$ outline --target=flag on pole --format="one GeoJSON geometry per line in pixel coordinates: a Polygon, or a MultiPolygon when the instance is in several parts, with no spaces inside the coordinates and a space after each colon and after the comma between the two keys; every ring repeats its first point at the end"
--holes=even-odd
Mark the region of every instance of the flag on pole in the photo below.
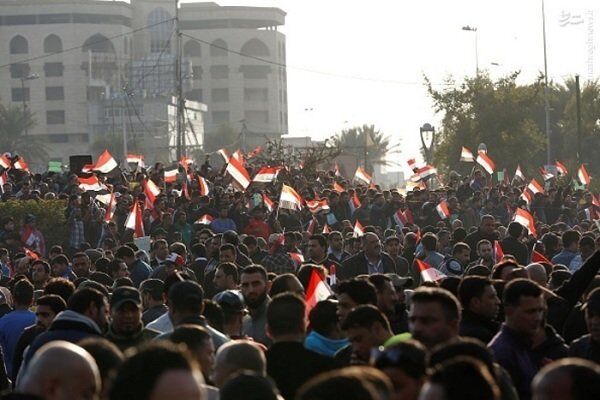
{"type": "Polygon", "coordinates": [[[93,175],[91,177],[85,178],[79,177],[77,178],[79,183],[79,188],[85,191],[98,191],[107,189],[106,186],[100,183],[97,176],[93,175]]]}
{"type": "Polygon", "coordinates": [[[146,197],[145,204],[146,209],[154,209],[154,203],[157,197],[161,191],[155,183],[151,180],[145,180],[141,183],[146,197]]]}
{"type": "Polygon", "coordinates": [[[243,165],[245,161],[244,158],[243,152],[239,149],[232,154],[232,157],[239,161],[242,165],[243,165]]]}
{"type": "Polygon", "coordinates": [[[528,204],[530,204],[532,200],[532,196],[530,191],[526,190],[524,191],[523,191],[520,197],[522,199],[528,204]]]}
{"type": "Polygon", "coordinates": [[[560,162],[557,160],[556,159],[555,165],[557,169],[558,174],[561,175],[568,175],[568,171],[566,167],[560,162]]]}
{"type": "Polygon", "coordinates": [[[540,168],[540,173],[543,177],[544,182],[545,181],[548,181],[554,178],[554,175],[547,170],[543,167],[540,168]]]}
{"type": "Polygon", "coordinates": [[[521,169],[520,165],[518,165],[515,173],[515,177],[519,179],[524,182],[526,178],[521,169]]]}
{"type": "Polygon", "coordinates": [[[201,196],[207,196],[210,192],[210,190],[207,182],[204,177],[200,176],[198,176],[198,181],[200,193],[201,196]]]}
{"type": "Polygon", "coordinates": [[[479,151],[476,161],[480,166],[482,166],[491,176],[495,170],[495,165],[493,161],[491,159],[485,152],[481,151],[479,151]]]}
{"type": "Polygon", "coordinates": [[[171,166],[173,167],[165,168],[164,171],[164,182],[167,183],[172,183],[177,181],[178,167],[176,166],[171,166]]]}
{"type": "Polygon", "coordinates": [[[362,237],[364,234],[364,229],[362,225],[359,220],[356,220],[353,231],[353,237],[355,238],[362,237]]]}
{"type": "Polygon", "coordinates": [[[20,156],[17,161],[16,160],[13,164],[13,168],[17,170],[21,170],[29,173],[30,172],[27,164],[22,156],[20,156]]]}
{"type": "Polygon", "coordinates": [[[533,178],[527,187],[527,189],[531,191],[534,195],[538,193],[544,193],[544,188],[534,179],[533,178]]]}
{"type": "Polygon", "coordinates": [[[544,263],[548,264],[553,265],[553,263],[541,253],[535,250],[533,250],[531,261],[533,263],[544,263]]]}
{"type": "Polygon", "coordinates": [[[273,182],[277,177],[281,169],[281,167],[262,167],[255,176],[253,180],[253,182],[257,182],[268,183],[273,182]]]}
{"type": "Polygon", "coordinates": [[[262,152],[262,148],[263,147],[259,146],[257,147],[247,155],[247,158],[250,159],[255,157],[261,153],[262,152]]]}
{"type": "Polygon", "coordinates": [[[99,156],[98,160],[94,166],[93,170],[97,171],[101,173],[107,174],[111,172],[118,167],[117,163],[110,153],[106,150],[99,156]]]}
{"type": "Polygon", "coordinates": [[[411,171],[413,171],[417,169],[418,168],[415,157],[410,159],[406,161],[411,171]]]}
{"type": "Polygon", "coordinates": [[[345,191],[345,190],[339,183],[335,182],[333,184],[333,188],[336,192],[341,193],[345,191]]]}
{"type": "Polygon", "coordinates": [[[359,166],[357,169],[355,173],[354,180],[359,181],[367,185],[371,184],[372,178],[363,168],[359,166]]]}
{"type": "Polygon", "coordinates": [[[141,168],[145,167],[144,161],[144,157],[143,155],[135,154],[127,154],[126,161],[130,164],[136,164],[141,168]]]}
{"type": "Polygon", "coordinates": [[[494,241],[494,249],[493,247],[494,253],[494,259],[495,263],[497,263],[501,261],[504,256],[503,248],[502,247],[499,241],[495,240],[494,241]]]}
{"type": "Polygon", "coordinates": [[[183,168],[187,172],[189,167],[192,163],[193,165],[193,159],[188,157],[184,155],[182,155],[180,160],[179,163],[183,168]]]}
{"type": "Polygon", "coordinates": [[[221,155],[226,163],[228,163],[231,157],[228,152],[225,148],[224,148],[217,150],[217,153],[221,155]]]}
{"type": "Polygon", "coordinates": [[[517,208],[515,215],[513,219],[514,221],[518,222],[526,228],[534,237],[537,236],[535,226],[535,222],[533,216],[527,211],[521,208],[517,208]]]}
{"type": "Polygon", "coordinates": [[[115,196],[114,192],[110,194],[110,199],[106,206],[104,218],[104,222],[108,223],[109,222],[111,221],[113,217],[116,210],[117,204],[117,200],[115,196]]]}
{"type": "Polygon", "coordinates": [[[592,204],[597,207],[600,208],[600,200],[596,194],[593,194],[592,197],[592,204]]]}
{"type": "Polygon", "coordinates": [[[316,305],[319,302],[325,300],[330,297],[333,293],[332,291],[323,278],[317,271],[318,270],[312,268],[310,277],[305,296],[306,310],[305,312],[307,317],[310,312],[316,305]]]}
{"type": "Polygon", "coordinates": [[[408,220],[404,212],[400,209],[398,209],[394,215],[393,217],[396,224],[398,226],[401,228],[403,228],[406,224],[408,221],[408,220]]]}
{"type": "Polygon", "coordinates": [[[279,203],[280,208],[288,209],[293,210],[302,210],[302,199],[300,195],[291,187],[284,184],[281,191],[279,203]]]}
{"type": "Polygon", "coordinates": [[[268,212],[272,212],[274,208],[274,204],[272,200],[265,194],[263,192],[262,197],[264,205],[267,209],[268,212]]]}
{"type": "Polygon", "coordinates": [[[442,273],[427,263],[419,259],[415,258],[415,261],[419,270],[421,277],[424,282],[436,282],[442,279],[446,278],[446,275],[442,273]]]}
{"type": "Polygon", "coordinates": [[[450,212],[448,206],[447,200],[443,200],[436,206],[436,210],[439,216],[442,220],[446,219],[450,216],[450,212]]]}
{"type": "Polygon", "coordinates": [[[226,170],[232,177],[235,182],[244,190],[250,185],[251,181],[250,175],[244,166],[242,165],[240,161],[235,158],[231,157],[227,166],[226,170]]]}
{"type": "Polygon", "coordinates": [[[141,209],[137,201],[135,201],[125,223],[125,228],[130,229],[134,231],[134,237],[137,238],[145,236],[141,209]]]}
{"type": "Polygon", "coordinates": [[[414,177],[416,180],[414,181],[419,181],[419,180],[423,181],[432,176],[438,175],[437,174],[437,169],[434,167],[430,165],[426,165],[426,166],[417,169],[414,177]]]}
{"type": "Polygon", "coordinates": [[[5,169],[9,169],[12,167],[12,163],[10,159],[5,155],[7,154],[2,154],[0,157],[0,166],[4,168],[5,169]]]}
{"type": "Polygon", "coordinates": [[[208,225],[214,220],[214,217],[208,214],[204,214],[195,221],[195,224],[208,225]]]}
{"type": "Polygon", "coordinates": [[[408,208],[406,208],[404,212],[404,214],[408,223],[413,224],[415,224],[415,220],[411,210],[408,208]]]}
{"type": "Polygon", "coordinates": [[[584,165],[582,164],[579,169],[578,172],[578,178],[581,184],[584,185],[589,185],[591,179],[584,165]]]}
{"type": "Polygon", "coordinates": [[[465,162],[475,162],[475,160],[472,152],[467,148],[463,146],[461,152],[461,154],[460,161],[465,162]]]}
{"type": "Polygon", "coordinates": [[[321,211],[329,211],[330,209],[328,202],[327,198],[320,200],[306,200],[305,202],[307,207],[311,213],[316,214],[321,211]]]}

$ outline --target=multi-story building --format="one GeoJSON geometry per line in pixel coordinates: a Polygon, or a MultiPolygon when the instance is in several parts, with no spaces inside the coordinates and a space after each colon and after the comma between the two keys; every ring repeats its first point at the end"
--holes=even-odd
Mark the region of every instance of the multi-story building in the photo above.
{"type": "MultiPolygon", "coordinates": [[[[164,137],[160,146],[169,143],[169,105],[175,92],[174,68],[178,42],[175,33],[175,0],[100,1],[96,0],[0,0],[0,102],[30,108],[38,124],[26,134],[43,139],[51,159],[65,162],[69,155],[89,153],[91,145],[103,135],[126,131],[141,147],[133,150],[155,152],[148,146],[159,146],[152,138],[164,137]]],[[[240,130],[245,122],[248,148],[268,137],[277,137],[287,133],[287,98],[285,64],[285,36],[277,29],[284,24],[285,12],[276,8],[252,7],[222,7],[214,3],[186,3],[179,6],[179,21],[183,57],[182,72],[185,95],[188,100],[207,104],[190,106],[196,125],[192,140],[185,141],[202,147],[203,135],[215,134],[220,124],[228,124],[240,130]]]]}

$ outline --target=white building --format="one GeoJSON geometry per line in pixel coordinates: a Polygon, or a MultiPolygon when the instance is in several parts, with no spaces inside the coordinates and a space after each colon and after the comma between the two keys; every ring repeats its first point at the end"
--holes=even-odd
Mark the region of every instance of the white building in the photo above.
{"type": "MultiPolygon", "coordinates": [[[[69,155],[88,153],[90,146],[98,136],[116,131],[123,121],[115,121],[115,102],[122,103],[125,87],[128,94],[125,111],[119,114],[125,117],[130,136],[138,138],[139,148],[131,150],[153,153],[159,150],[151,139],[163,135],[168,144],[168,105],[175,90],[168,90],[174,81],[173,69],[169,67],[176,53],[174,0],[133,0],[129,3],[120,1],[76,0],[0,0],[0,67],[0,101],[19,106],[23,103],[34,113],[37,124],[28,134],[42,138],[46,142],[51,159],[66,162],[69,155]],[[146,111],[158,104],[162,98],[162,112],[146,111]],[[157,68],[148,67],[155,59],[157,68]],[[106,115],[106,109],[112,110],[113,115],[106,115]]],[[[188,100],[205,103],[207,107],[189,102],[188,111],[204,129],[194,130],[196,137],[185,141],[202,147],[204,131],[208,135],[215,132],[220,124],[230,124],[237,130],[245,120],[247,128],[247,147],[253,146],[266,137],[278,137],[287,132],[287,98],[285,64],[285,36],[276,30],[284,23],[286,13],[276,8],[240,7],[221,7],[214,3],[187,3],[181,5],[179,18],[182,37],[184,87],[188,100]]]]}

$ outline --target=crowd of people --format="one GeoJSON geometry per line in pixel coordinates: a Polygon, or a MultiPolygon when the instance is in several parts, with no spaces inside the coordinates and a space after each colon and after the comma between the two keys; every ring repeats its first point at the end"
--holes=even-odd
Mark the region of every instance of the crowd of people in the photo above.
{"type": "Polygon", "coordinates": [[[68,235],[59,243],[47,243],[48,227],[37,226],[40,215],[0,216],[0,386],[5,399],[114,399],[329,400],[600,399],[600,232],[594,217],[598,207],[594,194],[552,181],[528,200],[524,183],[494,182],[480,170],[462,178],[455,173],[437,190],[423,186],[407,193],[345,178],[336,171],[281,168],[271,182],[252,183],[243,191],[226,167],[215,168],[208,157],[202,165],[182,162],[174,180],[164,165],[91,175],[99,180],[92,190],[81,183],[90,174],[56,173],[33,174],[12,168],[3,174],[2,202],[63,200],[68,235]],[[514,218],[520,208],[533,216],[535,226],[526,226],[514,218]],[[282,186],[292,188],[302,203],[296,204],[282,194],[282,186]]]}

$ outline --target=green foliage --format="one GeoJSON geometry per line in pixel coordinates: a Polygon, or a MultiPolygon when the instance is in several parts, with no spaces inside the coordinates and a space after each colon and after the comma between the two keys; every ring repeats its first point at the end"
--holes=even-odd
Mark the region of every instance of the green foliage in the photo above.
{"type": "Polygon", "coordinates": [[[0,103],[0,151],[7,151],[12,153],[22,155],[26,161],[33,160],[44,163],[47,161],[48,155],[45,146],[39,137],[35,135],[25,135],[25,132],[32,129],[37,123],[28,109],[24,114],[22,107],[10,105],[6,106],[0,103]]]}
{"type": "Polygon", "coordinates": [[[374,125],[368,125],[364,125],[344,130],[333,138],[333,142],[334,146],[340,148],[343,154],[354,155],[363,163],[366,157],[366,170],[372,171],[373,164],[385,164],[385,157],[387,153],[391,151],[394,146],[390,146],[390,137],[385,135],[381,131],[376,129],[374,125]]]}
{"type": "Polygon", "coordinates": [[[68,238],[68,229],[65,215],[66,205],[65,201],[59,200],[41,200],[43,201],[30,200],[24,201],[16,200],[9,201],[0,203],[0,215],[14,218],[18,231],[21,227],[25,214],[32,214],[36,216],[38,229],[42,232],[45,238],[47,249],[56,244],[64,245],[68,238]]]}

